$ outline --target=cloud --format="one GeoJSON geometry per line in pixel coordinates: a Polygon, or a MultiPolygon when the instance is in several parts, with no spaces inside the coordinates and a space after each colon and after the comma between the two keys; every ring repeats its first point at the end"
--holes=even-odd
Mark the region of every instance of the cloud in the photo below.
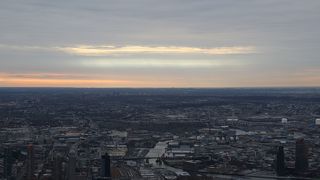
{"type": "Polygon", "coordinates": [[[209,59],[91,59],[87,60],[81,60],[79,64],[85,67],[100,68],[209,68],[227,66],[238,66],[242,64],[232,61],[211,60],[209,59]]]}
{"type": "Polygon", "coordinates": [[[191,47],[177,46],[110,46],[106,45],[102,46],[80,45],[78,46],[71,47],[57,48],[57,49],[67,53],[84,56],[103,56],[110,55],[133,54],[198,54],[219,55],[242,54],[248,54],[256,52],[256,48],[249,46],[222,47],[210,48],[191,47]]]}
{"type": "Polygon", "coordinates": [[[18,51],[51,51],[57,49],[55,48],[36,46],[28,46],[14,45],[0,44],[0,49],[6,49],[18,51]]]}
{"type": "Polygon", "coordinates": [[[139,46],[141,45],[133,46],[120,46],[104,45],[100,46],[86,45],[81,45],[65,47],[59,46],[50,47],[32,46],[21,46],[0,44],[0,48],[10,49],[14,50],[23,51],[58,51],[70,54],[82,56],[101,56],[131,54],[137,55],[142,54],[140,55],[147,54],[195,54],[220,55],[243,54],[249,54],[257,52],[256,48],[252,46],[240,46],[226,47],[204,48],[196,47],[174,46],[139,46]]]}
{"type": "MultiPolygon", "coordinates": [[[[183,86],[216,86],[295,85],[310,85],[319,84],[319,73],[303,72],[304,68],[320,68],[320,62],[319,46],[320,38],[320,17],[320,1],[282,0],[270,0],[266,1],[256,0],[243,1],[235,0],[220,1],[216,0],[165,0],[161,1],[143,0],[134,1],[130,0],[110,0],[106,1],[96,0],[72,0],[66,1],[32,0],[28,1],[10,0],[0,2],[0,25],[0,73],[59,73],[73,74],[100,75],[112,80],[142,80],[149,86],[154,85],[143,77],[151,77],[156,84],[163,79],[163,86],[176,86],[183,82],[183,86]],[[301,71],[301,75],[293,75],[301,71]],[[183,80],[173,80],[179,77],[183,80]]],[[[51,76],[46,79],[82,79],[78,77],[51,76]]],[[[27,77],[14,77],[18,79],[27,77]]],[[[41,77],[28,77],[38,79],[41,77]]],[[[101,79],[94,77],[90,79],[101,79]]]]}

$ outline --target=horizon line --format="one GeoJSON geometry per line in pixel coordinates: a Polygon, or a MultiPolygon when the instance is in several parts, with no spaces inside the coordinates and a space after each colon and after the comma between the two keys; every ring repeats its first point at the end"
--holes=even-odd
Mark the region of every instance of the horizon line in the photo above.
{"type": "Polygon", "coordinates": [[[272,89],[285,88],[283,89],[290,88],[320,88],[320,86],[238,86],[214,87],[77,87],[59,86],[55,87],[41,86],[0,86],[0,89],[8,88],[15,89],[36,89],[34,88],[43,89],[272,89]]]}

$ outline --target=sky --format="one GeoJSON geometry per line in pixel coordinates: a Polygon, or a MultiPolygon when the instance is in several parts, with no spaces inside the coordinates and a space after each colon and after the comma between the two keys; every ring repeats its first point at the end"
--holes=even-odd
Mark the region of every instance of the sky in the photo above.
{"type": "Polygon", "coordinates": [[[320,1],[314,0],[128,0],[0,0],[0,87],[177,87],[295,87],[320,86],[320,1]]]}

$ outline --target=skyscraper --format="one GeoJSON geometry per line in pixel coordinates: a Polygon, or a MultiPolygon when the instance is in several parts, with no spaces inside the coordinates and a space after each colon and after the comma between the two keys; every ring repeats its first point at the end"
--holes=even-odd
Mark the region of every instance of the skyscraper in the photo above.
{"type": "Polygon", "coordinates": [[[12,167],[13,159],[12,151],[10,147],[5,147],[4,152],[4,176],[6,179],[10,179],[12,171],[12,167]]]}
{"type": "Polygon", "coordinates": [[[27,180],[32,180],[33,178],[34,168],[34,164],[33,149],[33,145],[31,144],[30,143],[27,147],[27,157],[26,161],[27,165],[27,180]]]}
{"type": "Polygon", "coordinates": [[[297,173],[302,173],[308,170],[308,148],[303,138],[296,140],[296,153],[295,164],[295,168],[297,173]]]}
{"type": "Polygon", "coordinates": [[[70,152],[69,156],[68,167],[68,180],[74,180],[76,179],[75,175],[76,167],[76,161],[75,152],[70,152]]]}
{"type": "Polygon", "coordinates": [[[53,180],[61,180],[62,178],[62,158],[60,154],[56,154],[54,158],[53,167],[53,180]]]}
{"type": "Polygon", "coordinates": [[[107,152],[106,154],[102,156],[102,177],[111,178],[111,168],[110,161],[110,157],[107,152]]]}
{"type": "Polygon", "coordinates": [[[286,170],[284,158],[284,149],[281,145],[278,149],[276,161],[276,171],[277,175],[282,176],[286,174],[286,170]]]}

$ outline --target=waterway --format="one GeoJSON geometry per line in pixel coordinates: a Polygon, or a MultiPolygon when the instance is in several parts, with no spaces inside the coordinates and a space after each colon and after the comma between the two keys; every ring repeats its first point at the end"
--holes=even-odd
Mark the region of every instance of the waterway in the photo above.
{"type": "MultiPolygon", "coordinates": [[[[160,157],[165,154],[166,150],[166,149],[168,145],[167,143],[171,141],[159,141],[154,148],[150,149],[146,157],[160,157]]],[[[174,168],[170,166],[165,165],[164,163],[160,164],[159,165],[156,161],[156,159],[150,159],[149,162],[149,164],[151,164],[153,168],[159,168],[168,170],[173,172],[177,174],[182,174],[180,173],[184,172],[182,169],[174,168]]]]}

